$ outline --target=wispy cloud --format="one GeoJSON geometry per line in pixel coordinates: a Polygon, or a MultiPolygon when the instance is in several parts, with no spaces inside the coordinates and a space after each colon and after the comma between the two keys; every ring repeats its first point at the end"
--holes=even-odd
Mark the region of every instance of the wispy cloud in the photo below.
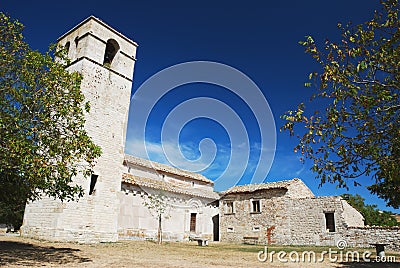
{"type": "Polygon", "coordinates": [[[229,144],[220,144],[216,145],[209,141],[199,145],[189,142],[176,144],[170,141],[164,141],[163,143],[148,141],[144,142],[136,139],[128,139],[126,145],[126,153],[182,169],[200,173],[211,179],[216,181],[216,190],[224,190],[229,187],[236,185],[241,179],[245,178],[245,183],[249,183],[252,179],[254,173],[257,168],[262,170],[266,174],[270,168],[263,163],[259,163],[259,152],[254,152],[260,150],[259,144],[254,143],[250,146],[252,153],[248,155],[243,151],[249,146],[245,144],[241,144],[232,148],[229,144]],[[235,156],[236,160],[232,160],[235,156]]]}
{"type": "Polygon", "coordinates": [[[211,164],[215,165],[212,160],[210,162],[210,156],[206,157],[198,153],[198,149],[191,144],[190,143],[177,145],[171,142],[165,142],[161,143],[146,141],[145,144],[142,140],[128,139],[126,145],[126,153],[139,157],[176,167],[182,169],[195,172],[203,171],[210,167],[211,164]]]}

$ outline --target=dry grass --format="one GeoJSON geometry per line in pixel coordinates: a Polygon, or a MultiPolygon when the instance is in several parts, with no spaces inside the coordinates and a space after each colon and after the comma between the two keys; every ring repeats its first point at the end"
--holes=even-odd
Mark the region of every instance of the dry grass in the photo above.
{"type": "MultiPolygon", "coordinates": [[[[172,267],[244,267],[326,267],[376,267],[376,263],[372,264],[368,263],[332,263],[327,260],[323,263],[281,263],[276,260],[272,262],[260,262],[257,258],[257,253],[265,248],[263,246],[243,245],[216,243],[211,242],[208,247],[199,247],[196,242],[166,243],[159,245],[149,241],[123,241],[115,243],[86,244],[68,243],[56,243],[35,240],[19,237],[0,236],[0,266],[11,267],[83,267],[161,267],[165,268],[172,267]]],[[[287,252],[294,250],[298,252],[313,250],[319,256],[321,252],[328,249],[323,247],[270,247],[269,251],[278,251],[283,250],[287,252]]],[[[400,263],[389,263],[377,267],[398,267],[400,263]]],[[[399,260],[400,255],[396,255],[399,260]]]]}

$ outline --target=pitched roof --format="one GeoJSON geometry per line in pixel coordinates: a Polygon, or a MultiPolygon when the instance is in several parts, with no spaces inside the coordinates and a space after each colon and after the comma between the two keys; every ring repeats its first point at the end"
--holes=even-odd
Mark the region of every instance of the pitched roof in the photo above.
{"type": "Polygon", "coordinates": [[[276,189],[287,189],[287,187],[288,181],[278,181],[280,182],[276,182],[266,183],[256,184],[238,185],[230,188],[223,192],[223,194],[238,193],[247,193],[254,192],[259,190],[276,189]]]}
{"type": "Polygon", "coordinates": [[[200,181],[204,182],[208,184],[214,185],[214,182],[210,180],[204,176],[200,174],[180,169],[175,168],[170,166],[155,162],[145,159],[125,154],[125,158],[124,162],[127,163],[134,165],[148,168],[152,169],[156,171],[162,172],[187,178],[194,180],[200,181]]]}
{"type": "Polygon", "coordinates": [[[286,180],[275,182],[256,184],[252,184],[236,186],[232,187],[225,191],[221,193],[222,195],[240,193],[250,193],[261,190],[278,189],[285,189],[292,192],[288,194],[288,196],[297,197],[315,197],[309,188],[300,180],[300,179],[296,178],[291,180],[286,180]]]}
{"type": "Polygon", "coordinates": [[[140,187],[146,187],[154,189],[157,189],[169,192],[205,198],[212,199],[219,199],[219,194],[213,191],[197,188],[189,187],[185,187],[178,185],[174,184],[171,182],[167,182],[160,180],[149,178],[141,177],[126,173],[124,173],[122,177],[122,181],[129,184],[136,185],[140,187]]]}

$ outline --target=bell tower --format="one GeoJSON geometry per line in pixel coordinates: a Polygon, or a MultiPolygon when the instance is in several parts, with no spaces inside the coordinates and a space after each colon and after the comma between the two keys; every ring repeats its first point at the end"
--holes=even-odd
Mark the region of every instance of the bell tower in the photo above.
{"type": "Polygon", "coordinates": [[[58,40],[59,45],[66,46],[71,63],[68,69],[72,71],[77,71],[83,74],[81,88],[86,100],[90,102],[90,112],[86,114],[85,128],[95,143],[102,148],[102,154],[94,168],[94,174],[88,179],[78,175],[73,181],[84,188],[86,194],[76,202],[63,202],[45,197],[40,200],[27,204],[24,217],[24,222],[21,229],[24,236],[57,241],[97,242],[114,241],[118,240],[117,223],[119,208],[117,193],[121,188],[122,169],[127,125],[133,74],[136,55],[137,44],[95,17],[91,16],[63,35],[58,40]]]}

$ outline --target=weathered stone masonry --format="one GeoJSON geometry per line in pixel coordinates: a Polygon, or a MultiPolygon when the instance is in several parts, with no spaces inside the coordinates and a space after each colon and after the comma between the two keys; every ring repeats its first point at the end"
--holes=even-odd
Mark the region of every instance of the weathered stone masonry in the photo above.
{"type": "Polygon", "coordinates": [[[377,243],[388,244],[386,248],[400,252],[400,227],[384,227],[368,226],[363,227],[349,227],[343,235],[343,239],[348,242],[349,246],[356,247],[370,247],[372,243],[377,243]]]}
{"type": "Polygon", "coordinates": [[[338,241],[345,240],[349,246],[370,247],[374,243],[386,243],[389,249],[400,250],[400,240],[399,227],[388,228],[380,227],[364,227],[363,216],[340,197],[336,196],[315,197],[306,185],[299,178],[294,180],[254,185],[236,186],[231,188],[224,192],[220,200],[220,227],[221,241],[240,243],[249,238],[263,244],[302,245],[316,245],[335,246],[338,241]]]}
{"type": "Polygon", "coordinates": [[[30,237],[61,241],[97,242],[104,241],[118,241],[117,224],[119,209],[117,194],[120,190],[124,156],[125,139],[134,65],[135,61],[137,44],[116,31],[100,20],[94,17],[90,17],[59,38],[58,43],[69,48],[68,55],[72,62],[68,69],[81,72],[84,76],[81,86],[82,91],[91,105],[91,111],[86,116],[85,128],[95,143],[102,148],[103,154],[98,160],[94,170],[97,181],[93,182],[95,189],[90,189],[91,180],[85,179],[81,176],[74,178],[74,182],[82,186],[85,190],[85,196],[77,202],[62,203],[46,197],[41,200],[27,204],[22,229],[22,235],[30,237]]]}

